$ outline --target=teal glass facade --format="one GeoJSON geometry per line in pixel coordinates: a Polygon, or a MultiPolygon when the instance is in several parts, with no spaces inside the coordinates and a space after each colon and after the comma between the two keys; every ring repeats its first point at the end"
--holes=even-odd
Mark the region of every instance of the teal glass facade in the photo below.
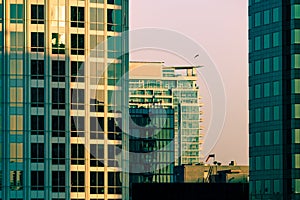
{"type": "Polygon", "coordinates": [[[128,91],[126,79],[120,79],[128,70],[128,37],[120,34],[128,29],[128,0],[18,0],[0,0],[0,104],[0,174],[1,180],[0,199],[22,199],[26,200],[51,199],[129,199],[129,194],[128,155],[119,151],[120,147],[126,150],[128,146],[128,139],[126,134],[121,134],[128,129],[125,110],[119,110],[119,107],[125,109],[128,103],[128,91]],[[112,100],[111,96],[118,96],[119,102],[112,100]],[[118,127],[122,124],[122,130],[118,127]]]}
{"type": "Polygon", "coordinates": [[[300,195],[299,190],[300,169],[298,164],[299,146],[299,109],[299,73],[298,69],[300,62],[298,58],[300,53],[299,39],[300,17],[300,1],[295,0],[291,1],[255,0],[249,0],[249,122],[250,186],[250,199],[299,199],[300,195]]]}

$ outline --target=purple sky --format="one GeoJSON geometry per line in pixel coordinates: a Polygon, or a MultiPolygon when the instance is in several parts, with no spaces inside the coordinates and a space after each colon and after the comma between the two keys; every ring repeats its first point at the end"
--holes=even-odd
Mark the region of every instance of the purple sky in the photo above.
{"type": "MultiPolygon", "coordinates": [[[[227,110],[224,128],[218,141],[210,153],[216,153],[216,159],[224,164],[228,164],[232,160],[236,160],[238,164],[248,164],[248,87],[247,66],[248,68],[247,41],[247,0],[150,0],[130,0],[130,30],[151,27],[164,28],[179,32],[191,38],[204,48],[220,73],[224,82],[224,86],[227,99],[227,110]]],[[[131,60],[165,61],[167,65],[176,65],[185,64],[181,60],[166,54],[157,54],[145,51],[131,53],[131,60]]],[[[202,100],[207,105],[203,109],[205,113],[204,117],[205,121],[204,126],[207,128],[210,116],[210,100],[204,85],[200,84],[202,100]]]]}

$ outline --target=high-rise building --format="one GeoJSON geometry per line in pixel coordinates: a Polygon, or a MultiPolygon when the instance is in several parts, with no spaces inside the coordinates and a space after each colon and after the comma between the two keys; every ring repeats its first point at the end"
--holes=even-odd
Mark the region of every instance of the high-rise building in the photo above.
{"type": "Polygon", "coordinates": [[[0,145],[0,174],[1,180],[0,199],[44,199],[48,200],[53,199],[128,199],[129,175],[125,173],[128,166],[128,160],[126,152],[121,150],[128,148],[128,140],[122,132],[127,131],[126,114],[122,109],[127,107],[128,102],[126,84],[120,83],[121,77],[128,69],[128,48],[126,35],[121,37],[121,32],[128,30],[128,0],[0,0],[0,103],[0,145]]]}
{"type": "Polygon", "coordinates": [[[300,130],[300,69],[300,1],[276,0],[249,0],[249,113],[249,133],[250,147],[249,151],[250,157],[250,199],[300,199],[300,130]]]}
{"type": "Polygon", "coordinates": [[[161,62],[130,62],[129,87],[129,104],[130,108],[149,107],[154,104],[159,105],[164,108],[174,108],[174,123],[175,133],[174,137],[175,159],[175,165],[200,163],[200,157],[201,145],[203,142],[203,134],[201,129],[203,129],[200,123],[202,121],[200,108],[202,105],[200,101],[199,89],[197,83],[197,78],[196,66],[183,66],[167,67],[161,62]]]}

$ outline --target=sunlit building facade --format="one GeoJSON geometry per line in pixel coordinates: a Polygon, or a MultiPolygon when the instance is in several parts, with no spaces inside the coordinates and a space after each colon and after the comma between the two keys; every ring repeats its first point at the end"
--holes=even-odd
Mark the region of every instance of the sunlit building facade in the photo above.
{"type": "Polygon", "coordinates": [[[250,199],[300,199],[300,194],[300,97],[300,19],[300,1],[274,0],[249,0],[249,113],[250,169],[250,199]]]}
{"type": "Polygon", "coordinates": [[[202,122],[201,113],[202,115],[199,90],[197,83],[197,67],[191,66],[165,67],[163,62],[130,62],[129,89],[129,104],[130,108],[149,107],[152,105],[158,105],[164,108],[174,108],[174,130],[175,165],[200,163],[201,149],[204,135],[202,131],[201,120],[202,122]]]}
{"type": "Polygon", "coordinates": [[[127,36],[121,37],[121,32],[128,30],[128,0],[4,0],[0,0],[0,104],[0,141],[1,147],[0,174],[1,180],[0,199],[40,200],[87,199],[128,199],[129,176],[125,173],[128,162],[127,154],[122,150],[128,147],[128,140],[123,132],[128,130],[124,109],[128,103],[126,83],[121,78],[128,69],[128,46],[127,36]]]}

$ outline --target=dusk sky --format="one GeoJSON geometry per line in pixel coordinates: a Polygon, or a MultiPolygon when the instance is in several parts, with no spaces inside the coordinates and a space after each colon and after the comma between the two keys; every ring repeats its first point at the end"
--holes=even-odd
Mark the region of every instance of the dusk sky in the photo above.
{"type": "MultiPolygon", "coordinates": [[[[247,50],[248,46],[247,25],[247,0],[150,0],[130,0],[130,30],[152,27],[166,29],[174,31],[184,35],[195,41],[204,49],[223,79],[226,97],[226,117],[224,127],[216,144],[209,153],[216,153],[216,159],[222,163],[227,165],[231,160],[235,160],[239,164],[248,164],[248,62],[248,57],[247,50]]],[[[187,64],[186,61],[165,52],[161,52],[145,50],[141,50],[136,52],[131,52],[130,60],[159,61],[164,61],[166,65],[182,65],[187,64]]],[[[203,98],[202,101],[205,105],[203,109],[205,113],[204,116],[205,121],[204,125],[206,129],[203,132],[209,137],[210,134],[215,134],[208,131],[211,111],[210,106],[211,101],[208,90],[202,80],[200,83],[200,93],[203,98]]],[[[223,104],[222,99],[218,103],[223,104]]],[[[199,60],[203,59],[201,54],[199,60]]]]}

